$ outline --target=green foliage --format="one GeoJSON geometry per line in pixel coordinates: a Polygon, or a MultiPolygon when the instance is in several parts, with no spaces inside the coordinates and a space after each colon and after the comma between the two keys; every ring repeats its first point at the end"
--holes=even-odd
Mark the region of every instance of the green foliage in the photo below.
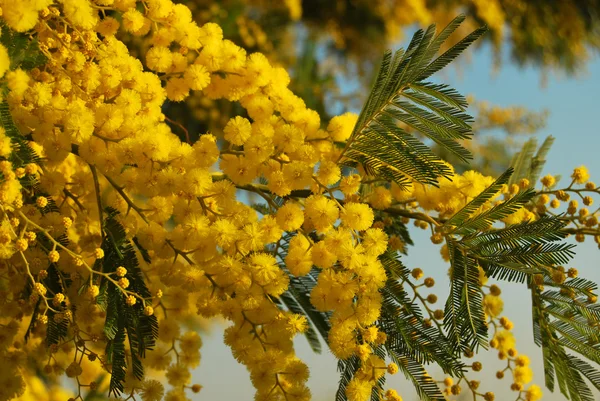
{"type": "Polygon", "coordinates": [[[4,23],[0,23],[0,29],[1,33],[0,38],[0,43],[6,47],[11,64],[9,68],[14,69],[20,68],[26,70],[30,70],[46,63],[46,58],[39,48],[37,39],[33,38],[29,35],[25,33],[21,33],[11,30],[4,23]]]}
{"type": "Polygon", "coordinates": [[[480,346],[485,346],[487,341],[487,326],[484,317],[478,265],[482,268],[486,276],[511,281],[524,281],[533,274],[541,272],[545,266],[565,263],[573,256],[572,245],[559,242],[566,236],[562,231],[565,225],[560,219],[553,217],[543,217],[536,221],[512,225],[502,229],[493,228],[494,223],[511,214],[527,204],[535,196],[535,192],[531,190],[522,191],[507,201],[498,204],[485,211],[480,211],[484,204],[498,195],[502,187],[510,181],[514,170],[510,169],[503,174],[489,187],[467,204],[445,223],[444,227],[451,264],[451,290],[446,305],[444,322],[455,345],[461,349],[474,349],[480,346]]]}
{"type": "Polygon", "coordinates": [[[36,163],[40,161],[40,157],[34,152],[19,131],[12,118],[7,101],[3,100],[0,104],[0,124],[5,129],[5,133],[11,140],[13,148],[13,151],[9,160],[15,167],[21,167],[29,163],[35,162],[36,163]]]}
{"type": "Polygon", "coordinates": [[[455,347],[463,351],[470,350],[477,350],[478,346],[486,346],[488,332],[483,309],[483,298],[477,261],[458,243],[454,241],[448,241],[447,245],[451,263],[451,274],[450,293],[445,308],[444,325],[450,333],[450,337],[455,347]]]}
{"type": "MultiPolygon", "coordinates": [[[[46,342],[47,346],[58,344],[66,337],[70,322],[65,316],[57,316],[57,313],[49,309],[47,313],[48,319],[48,323],[46,335],[46,342]]],[[[48,277],[43,282],[44,286],[53,293],[65,293],[70,283],[71,282],[64,282],[64,277],[61,277],[61,274],[54,264],[51,264],[48,269],[48,277]]]]}
{"type": "Polygon", "coordinates": [[[462,365],[456,358],[448,339],[438,326],[427,327],[424,323],[424,318],[418,305],[411,300],[403,285],[409,280],[409,270],[397,259],[393,253],[389,252],[381,256],[381,261],[388,275],[388,281],[382,291],[384,298],[382,316],[379,320],[390,341],[385,345],[398,356],[409,357],[419,363],[424,364],[436,362],[445,372],[460,375],[462,365]]]}
{"type": "Polygon", "coordinates": [[[450,228],[457,225],[459,230],[465,223],[467,218],[468,218],[472,215],[486,203],[499,193],[503,185],[507,183],[513,171],[509,169],[496,180],[491,186],[487,188],[474,199],[451,217],[445,224],[446,227],[450,228]]]}
{"type": "Polygon", "coordinates": [[[356,125],[346,147],[345,156],[364,166],[368,174],[394,181],[403,188],[410,180],[435,185],[440,177],[450,177],[451,170],[432,150],[409,131],[414,130],[462,160],[469,160],[470,154],[458,141],[471,138],[471,117],[464,113],[467,104],[465,98],[449,87],[423,81],[447,65],[486,31],[485,27],[476,30],[438,57],[434,58],[442,45],[464,20],[464,16],[458,16],[437,35],[435,25],[416,33],[406,50],[401,49],[392,55],[389,51],[385,54],[372,90],[361,112],[356,125]],[[397,124],[404,123],[405,129],[397,124]]]}
{"type": "Polygon", "coordinates": [[[389,252],[380,257],[388,275],[388,281],[383,290],[383,303],[382,314],[378,324],[381,330],[388,334],[388,339],[384,346],[387,354],[398,366],[407,379],[411,380],[421,400],[434,401],[445,399],[438,386],[426,372],[425,364],[436,363],[445,373],[462,378],[464,366],[460,361],[460,355],[454,351],[448,338],[444,332],[442,327],[438,325],[426,325],[420,308],[410,297],[404,286],[408,283],[410,271],[397,259],[393,253],[389,252]]]}
{"type": "Polygon", "coordinates": [[[531,185],[535,185],[535,183],[538,179],[546,161],[545,159],[554,141],[554,137],[548,135],[536,153],[537,143],[537,138],[530,138],[523,146],[521,150],[514,155],[511,161],[510,166],[514,169],[514,173],[508,183],[509,185],[518,183],[522,179],[528,179],[531,185]]]}
{"type": "Polygon", "coordinates": [[[336,401],[346,401],[346,388],[349,383],[352,379],[354,375],[360,367],[360,361],[357,356],[353,356],[345,360],[338,360],[338,370],[340,373],[340,379],[337,392],[336,393],[336,401]]]}
{"type": "Polygon", "coordinates": [[[534,339],[536,344],[542,347],[546,386],[553,392],[556,382],[562,394],[574,401],[590,401],[595,399],[585,378],[597,389],[600,389],[600,372],[598,368],[600,361],[600,352],[598,348],[600,341],[600,307],[590,302],[588,297],[593,296],[597,286],[588,280],[578,278],[568,279],[562,283],[555,282],[552,278],[552,271],[544,271],[543,275],[544,279],[542,283],[544,289],[530,281],[533,311],[534,339]],[[587,361],[580,359],[572,353],[582,355],[587,361]]]}
{"type": "MultiPolygon", "coordinates": [[[[121,288],[102,276],[100,283],[100,294],[97,298],[97,302],[102,309],[106,311],[106,317],[104,333],[108,340],[106,351],[108,362],[112,364],[112,371],[109,394],[117,396],[123,391],[123,384],[128,368],[132,370],[134,376],[139,379],[143,378],[144,372],[141,361],[145,355],[145,351],[153,349],[158,333],[158,324],[155,316],[145,316],[144,311],[144,302],[138,299],[135,305],[131,306],[126,303],[126,297],[121,288]],[[125,353],[125,344],[128,340],[129,352],[125,353]]],[[[141,296],[144,300],[151,299],[151,294],[146,286],[142,272],[139,267],[136,253],[133,246],[126,236],[125,230],[117,220],[118,212],[110,208],[106,208],[107,215],[104,226],[104,238],[101,246],[104,251],[104,258],[96,261],[95,269],[110,274],[114,273],[119,266],[125,266],[130,284],[128,289],[141,296]]]]}
{"type": "MultiPolygon", "coordinates": [[[[297,291],[288,291],[283,294],[279,300],[275,300],[284,305],[288,310],[294,313],[304,315],[311,315],[312,310],[310,306],[305,304],[306,299],[299,294],[300,301],[297,300],[292,294],[297,291]]],[[[322,352],[322,348],[318,333],[315,331],[314,324],[315,324],[313,320],[306,320],[309,322],[307,330],[304,334],[313,352],[319,354],[322,352]]],[[[293,286],[298,288],[298,285],[293,286]]],[[[310,316],[314,319],[315,316],[310,316]]]]}

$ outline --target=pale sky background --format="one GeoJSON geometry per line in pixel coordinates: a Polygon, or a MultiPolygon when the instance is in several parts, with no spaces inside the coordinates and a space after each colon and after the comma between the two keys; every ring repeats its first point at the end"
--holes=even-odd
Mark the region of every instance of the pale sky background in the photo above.
{"type": "MultiPolygon", "coordinates": [[[[501,106],[524,105],[533,110],[549,109],[550,114],[546,128],[537,135],[541,142],[548,134],[556,138],[543,173],[561,174],[568,178],[574,167],[584,164],[588,167],[593,181],[600,182],[600,130],[596,121],[600,108],[598,101],[600,92],[600,58],[596,57],[588,66],[587,72],[578,78],[558,77],[550,76],[546,87],[542,88],[540,72],[532,68],[520,69],[511,65],[507,57],[499,73],[492,77],[492,60],[490,47],[484,46],[475,52],[470,62],[461,64],[459,73],[450,67],[442,77],[443,81],[452,85],[460,92],[501,106]]],[[[194,382],[205,386],[199,395],[189,394],[192,400],[223,400],[252,401],[255,393],[245,367],[237,364],[222,341],[223,327],[215,326],[210,334],[203,335],[202,361],[194,376],[194,382]]],[[[551,393],[543,386],[543,371],[541,361],[541,350],[535,346],[532,339],[531,306],[526,285],[500,283],[505,304],[505,315],[515,322],[515,333],[519,352],[529,355],[533,362],[534,381],[544,389],[544,400],[557,401],[565,399],[559,392],[551,393]]],[[[402,260],[409,268],[420,267],[438,282],[433,289],[440,299],[436,305],[442,308],[447,294],[447,265],[439,255],[439,247],[431,244],[427,233],[412,227],[411,233],[416,246],[409,248],[409,256],[402,260]]],[[[321,355],[313,354],[303,337],[297,337],[297,354],[307,362],[311,370],[309,384],[315,401],[333,400],[339,378],[336,368],[336,361],[325,347],[321,355]]],[[[493,351],[474,358],[483,362],[484,370],[480,376],[471,375],[472,378],[482,380],[481,391],[496,391],[498,401],[514,400],[517,395],[509,390],[510,376],[501,381],[495,378],[495,371],[502,366],[493,351]]],[[[599,251],[592,239],[576,247],[576,257],[568,267],[577,267],[581,276],[600,283],[599,251]]],[[[418,399],[411,384],[404,381],[402,373],[388,378],[387,387],[396,388],[405,401],[413,401],[418,399]]],[[[444,378],[431,368],[432,375],[438,379],[444,378]]]]}

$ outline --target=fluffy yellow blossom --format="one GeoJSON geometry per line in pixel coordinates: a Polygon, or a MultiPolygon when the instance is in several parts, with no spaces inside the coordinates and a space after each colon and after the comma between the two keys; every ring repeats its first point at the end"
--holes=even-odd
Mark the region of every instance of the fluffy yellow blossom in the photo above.
{"type": "Polygon", "coordinates": [[[549,175],[544,176],[540,181],[545,187],[552,188],[556,183],[556,179],[553,175],[547,174],[549,175]]]}
{"type": "Polygon", "coordinates": [[[122,16],[123,25],[124,29],[128,31],[133,33],[143,28],[144,22],[144,15],[137,10],[132,8],[125,12],[122,16]]]}
{"type": "Polygon", "coordinates": [[[335,202],[323,196],[317,196],[312,196],[307,199],[305,203],[305,214],[307,218],[318,231],[324,232],[330,229],[339,217],[339,210],[335,202]]]}
{"type": "Polygon", "coordinates": [[[508,352],[509,349],[513,349],[516,345],[516,341],[513,334],[509,331],[505,330],[500,330],[494,337],[491,342],[492,347],[497,349],[503,352],[508,352]]]}
{"type": "Polygon", "coordinates": [[[497,317],[502,313],[504,305],[503,300],[499,296],[495,296],[491,294],[486,294],[484,298],[484,305],[485,311],[489,316],[493,317],[497,317]]]}
{"type": "Polygon", "coordinates": [[[235,145],[243,145],[247,141],[250,136],[252,131],[252,127],[249,121],[242,117],[237,116],[229,121],[223,130],[225,139],[235,145]]]}
{"type": "Polygon", "coordinates": [[[332,140],[338,142],[342,142],[347,140],[351,135],[358,118],[356,114],[348,112],[338,116],[331,119],[327,127],[327,130],[332,140]]]}
{"type": "Polygon", "coordinates": [[[34,27],[38,21],[38,12],[52,3],[49,1],[34,1],[30,0],[26,1],[16,0],[3,1],[2,10],[2,17],[12,29],[18,32],[24,32],[34,28],[34,27]]]}
{"type": "Polygon", "coordinates": [[[318,174],[317,176],[320,183],[324,185],[332,185],[336,183],[340,180],[341,174],[340,168],[334,163],[330,161],[322,161],[319,167],[318,174]]]}
{"type": "Polygon", "coordinates": [[[588,171],[586,167],[582,165],[582,166],[575,168],[571,176],[575,183],[580,184],[585,184],[590,178],[589,172],[588,171]]]}
{"type": "Polygon", "coordinates": [[[143,401],[159,401],[163,398],[164,392],[164,387],[159,381],[155,380],[146,380],[142,383],[141,388],[140,395],[143,401]]]}
{"type": "Polygon", "coordinates": [[[357,192],[359,189],[361,181],[361,177],[357,174],[354,174],[343,177],[340,183],[340,190],[346,195],[351,195],[357,192]]]}
{"type": "Polygon", "coordinates": [[[374,189],[372,194],[370,195],[369,202],[372,207],[376,209],[381,210],[388,208],[392,202],[392,195],[390,191],[386,188],[382,186],[379,186],[374,189]]]}
{"type": "Polygon", "coordinates": [[[374,215],[372,210],[367,204],[353,203],[346,203],[340,217],[343,225],[351,229],[361,231],[368,229],[372,224],[374,217],[374,215]]]}
{"type": "Polygon", "coordinates": [[[370,382],[361,380],[355,378],[350,381],[346,387],[346,395],[349,401],[366,401],[371,398],[371,394],[372,386],[370,382]]]}
{"type": "Polygon", "coordinates": [[[210,82],[210,74],[208,70],[202,65],[198,64],[193,64],[188,66],[184,74],[184,78],[188,83],[191,89],[196,90],[201,90],[205,88],[210,82]]]}
{"type": "Polygon", "coordinates": [[[283,230],[288,231],[292,231],[296,230],[301,227],[304,221],[304,214],[302,208],[298,205],[292,202],[288,202],[277,211],[276,219],[278,224],[283,230]]]}
{"type": "Polygon", "coordinates": [[[533,374],[532,370],[527,366],[517,366],[513,371],[513,379],[515,383],[523,385],[528,383],[532,380],[533,374]]]}
{"type": "Polygon", "coordinates": [[[88,0],[62,0],[65,17],[76,27],[87,30],[92,29],[96,24],[98,20],[97,13],[93,8],[91,2],[88,0]]]}
{"type": "Polygon", "coordinates": [[[150,48],[146,54],[146,65],[152,70],[159,72],[167,72],[171,67],[173,63],[173,56],[171,52],[167,47],[161,46],[154,46],[150,48]]]}
{"type": "Polygon", "coordinates": [[[534,384],[533,384],[526,390],[525,395],[525,400],[528,401],[538,401],[542,399],[543,392],[542,391],[540,387],[534,384]]]}

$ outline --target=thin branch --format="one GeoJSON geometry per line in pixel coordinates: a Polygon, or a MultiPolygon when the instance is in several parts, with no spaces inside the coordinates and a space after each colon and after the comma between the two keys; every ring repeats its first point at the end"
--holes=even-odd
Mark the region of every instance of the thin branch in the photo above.
{"type": "Polygon", "coordinates": [[[150,224],[143,212],[146,211],[135,204],[118,184],[107,175],[103,175],[113,187],[121,196],[125,200],[128,205],[128,208],[135,210],[142,219],[148,224],[150,224]]]}
{"type": "MultiPolygon", "coordinates": [[[[390,207],[383,210],[382,211],[391,215],[406,217],[417,220],[423,221],[436,226],[440,226],[443,222],[442,220],[434,218],[424,213],[410,211],[402,208],[394,207],[390,207]]],[[[272,193],[266,185],[260,184],[248,184],[244,185],[236,185],[236,188],[259,194],[265,199],[265,194],[272,195],[272,193]]],[[[286,196],[286,198],[307,198],[313,194],[311,190],[307,189],[301,190],[293,190],[290,195],[286,196]]],[[[227,179],[226,175],[221,173],[213,173],[212,175],[213,181],[219,181],[227,179]]],[[[343,199],[335,198],[333,199],[343,205],[345,202],[343,199]]]]}
{"type": "Polygon", "coordinates": [[[89,164],[92,173],[94,184],[98,209],[99,216],[99,220],[101,231],[101,233],[104,233],[104,229],[103,212],[101,197],[100,192],[100,187],[97,173],[95,165],[91,164],[89,164]]]}
{"type": "Polygon", "coordinates": [[[79,197],[76,196],[71,192],[65,188],[64,187],[63,192],[66,196],[67,197],[72,199],[75,203],[82,211],[86,210],[86,209],[79,200],[79,197]]]}

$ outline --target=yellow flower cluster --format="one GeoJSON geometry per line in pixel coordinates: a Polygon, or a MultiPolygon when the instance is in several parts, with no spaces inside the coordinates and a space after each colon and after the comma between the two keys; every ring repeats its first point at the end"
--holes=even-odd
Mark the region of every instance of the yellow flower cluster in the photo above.
{"type": "Polygon", "coordinates": [[[510,387],[514,391],[518,391],[521,398],[530,401],[536,401],[541,399],[542,394],[540,388],[534,384],[529,386],[527,390],[524,389],[525,385],[531,382],[533,378],[533,372],[529,366],[530,360],[526,355],[518,354],[516,347],[516,340],[511,331],[514,326],[513,322],[505,317],[500,317],[503,311],[503,303],[500,296],[501,292],[498,286],[492,284],[484,298],[485,310],[494,331],[493,339],[490,342],[490,346],[498,351],[498,359],[507,361],[506,367],[496,373],[496,377],[501,380],[504,376],[506,371],[511,371],[513,375],[513,382],[510,387]]]}
{"type": "Polygon", "coordinates": [[[493,177],[487,177],[475,171],[468,171],[462,174],[455,174],[451,180],[441,180],[439,187],[419,185],[414,185],[413,195],[419,206],[426,211],[437,211],[441,217],[450,217],[478,195],[494,181],[493,177]]]}

